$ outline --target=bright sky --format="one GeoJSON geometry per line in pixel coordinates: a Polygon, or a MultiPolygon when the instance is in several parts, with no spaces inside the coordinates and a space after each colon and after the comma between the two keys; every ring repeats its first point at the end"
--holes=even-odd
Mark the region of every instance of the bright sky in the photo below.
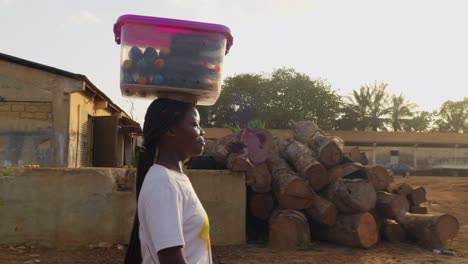
{"type": "MultiPolygon", "coordinates": [[[[234,44],[224,62],[224,76],[231,76],[239,73],[268,72],[283,66],[292,67],[315,78],[326,79],[340,95],[347,95],[362,85],[376,81],[389,83],[388,92],[401,94],[419,106],[419,110],[435,110],[446,100],[461,100],[468,95],[467,71],[468,67],[468,0],[395,0],[391,1],[369,0],[246,0],[226,1],[222,0],[112,1],[81,0],[77,1],[49,0],[0,0],[0,27],[1,31],[0,52],[77,73],[84,74],[116,103],[129,113],[130,109],[128,99],[121,96],[119,86],[119,70],[120,48],[114,41],[112,28],[119,15],[134,14],[184,19],[222,24],[230,27],[234,38],[234,44]]],[[[136,100],[136,118],[142,124],[149,100],[136,100]]]]}

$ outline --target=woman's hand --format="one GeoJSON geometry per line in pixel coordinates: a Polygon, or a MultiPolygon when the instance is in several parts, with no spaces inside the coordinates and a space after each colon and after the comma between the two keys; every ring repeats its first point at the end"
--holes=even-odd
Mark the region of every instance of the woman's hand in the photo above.
{"type": "Polygon", "coordinates": [[[163,249],[159,251],[158,252],[158,257],[160,264],[187,264],[184,254],[182,246],[176,246],[178,247],[174,247],[163,249]]]}

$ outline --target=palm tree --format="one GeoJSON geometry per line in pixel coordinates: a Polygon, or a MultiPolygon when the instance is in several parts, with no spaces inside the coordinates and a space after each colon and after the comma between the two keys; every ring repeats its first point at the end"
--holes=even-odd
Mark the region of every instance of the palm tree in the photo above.
{"type": "Polygon", "coordinates": [[[376,81],[373,86],[366,86],[369,91],[370,89],[370,100],[369,104],[370,108],[370,126],[371,130],[375,131],[382,130],[386,130],[385,125],[386,120],[385,117],[390,113],[390,109],[388,106],[388,95],[385,90],[388,84],[384,83],[380,83],[378,86],[376,81]]]}
{"type": "Polygon", "coordinates": [[[350,117],[356,118],[354,126],[359,130],[364,131],[369,127],[369,115],[368,117],[369,110],[370,96],[370,92],[368,87],[361,86],[359,92],[353,89],[352,97],[346,97],[349,102],[346,106],[347,106],[344,112],[350,117]]]}
{"type": "Polygon", "coordinates": [[[355,127],[359,130],[363,131],[370,130],[376,131],[381,130],[385,130],[385,123],[386,121],[385,116],[389,114],[388,101],[388,96],[385,90],[388,84],[382,83],[378,84],[376,82],[372,85],[367,85],[361,86],[359,91],[353,90],[352,96],[347,98],[349,102],[347,105],[347,115],[355,117],[355,127]]]}
{"type": "Polygon", "coordinates": [[[390,118],[390,122],[392,127],[394,131],[399,131],[403,130],[404,122],[413,117],[414,112],[413,114],[412,110],[417,107],[417,105],[408,101],[407,102],[401,93],[399,96],[393,95],[391,98],[391,104],[389,110],[390,118]]]}

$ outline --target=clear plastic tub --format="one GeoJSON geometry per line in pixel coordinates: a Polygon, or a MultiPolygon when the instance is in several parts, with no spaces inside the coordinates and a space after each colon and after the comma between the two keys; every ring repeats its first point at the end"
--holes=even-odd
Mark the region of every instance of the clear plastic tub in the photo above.
{"type": "Polygon", "coordinates": [[[125,15],[118,18],[114,26],[115,41],[121,45],[120,84],[122,95],[126,97],[152,98],[161,97],[172,97],[176,98],[187,97],[193,98],[200,105],[213,105],[217,100],[221,91],[222,72],[224,56],[228,53],[233,41],[229,28],[221,25],[189,21],[132,15],[125,15]]]}

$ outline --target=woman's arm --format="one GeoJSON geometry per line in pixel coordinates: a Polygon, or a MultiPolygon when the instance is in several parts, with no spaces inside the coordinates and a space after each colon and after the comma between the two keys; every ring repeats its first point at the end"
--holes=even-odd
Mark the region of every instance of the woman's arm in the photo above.
{"type": "Polygon", "coordinates": [[[158,252],[158,257],[160,264],[185,264],[187,263],[183,252],[183,247],[181,246],[176,246],[178,247],[174,247],[163,249],[159,251],[158,252]]]}

